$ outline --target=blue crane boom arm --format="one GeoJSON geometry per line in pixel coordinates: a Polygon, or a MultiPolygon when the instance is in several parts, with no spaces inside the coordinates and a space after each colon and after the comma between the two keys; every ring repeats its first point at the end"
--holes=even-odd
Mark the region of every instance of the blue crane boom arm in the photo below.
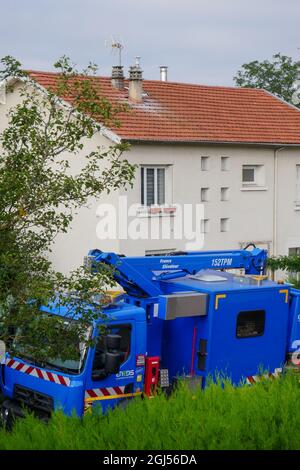
{"type": "Polygon", "coordinates": [[[158,281],[184,276],[188,274],[195,274],[202,269],[233,269],[244,268],[246,274],[264,274],[266,265],[267,255],[267,251],[257,248],[251,250],[213,251],[206,251],[179,253],[172,253],[168,255],[158,256],[132,257],[128,257],[111,253],[106,253],[96,249],[89,251],[87,259],[92,268],[96,268],[99,263],[103,263],[114,268],[114,278],[128,294],[137,297],[156,297],[162,293],[158,281]]]}

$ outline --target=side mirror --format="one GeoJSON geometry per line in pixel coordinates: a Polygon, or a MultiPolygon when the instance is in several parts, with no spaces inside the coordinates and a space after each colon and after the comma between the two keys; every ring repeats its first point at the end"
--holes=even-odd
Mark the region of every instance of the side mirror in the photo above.
{"type": "Polygon", "coordinates": [[[105,372],[108,374],[116,374],[119,372],[121,363],[121,356],[119,352],[106,352],[105,355],[105,372]]]}

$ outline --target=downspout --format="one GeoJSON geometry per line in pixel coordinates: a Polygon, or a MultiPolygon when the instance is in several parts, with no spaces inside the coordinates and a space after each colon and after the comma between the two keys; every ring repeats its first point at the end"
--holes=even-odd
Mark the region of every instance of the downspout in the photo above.
{"type": "Polygon", "coordinates": [[[277,256],[277,222],[278,216],[277,218],[278,200],[278,156],[279,152],[285,150],[285,147],[283,147],[275,149],[274,154],[274,172],[273,193],[273,245],[272,254],[274,257],[277,256]]]}

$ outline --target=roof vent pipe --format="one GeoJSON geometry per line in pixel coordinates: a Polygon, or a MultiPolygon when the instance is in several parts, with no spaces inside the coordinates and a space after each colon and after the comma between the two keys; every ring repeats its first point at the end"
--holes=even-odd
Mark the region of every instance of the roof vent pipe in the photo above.
{"type": "Polygon", "coordinates": [[[160,66],[160,80],[166,82],[168,77],[167,78],[168,71],[168,67],[166,66],[160,66]]]}
{"type": "Polygon", "coordinates": [[[129,97],[131,100],[139,102],[142,101],[143,95],[143,86],[142,82],[143,82],[142,72],[143,72],[140,66],[140,57],[136,57],[135,65],[131,66],[129,70],[129,97]]]}

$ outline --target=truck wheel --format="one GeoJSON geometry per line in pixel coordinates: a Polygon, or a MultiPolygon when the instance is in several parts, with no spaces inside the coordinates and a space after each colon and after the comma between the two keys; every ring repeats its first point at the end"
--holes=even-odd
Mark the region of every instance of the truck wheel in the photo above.
{"type": "Polygon", "coordinates": [[[6,431],[11,432],[15,421],[14,415],[13,415],[12,411],[7,408],[3,407],[1,411],[1,425],[6,431]]]}

